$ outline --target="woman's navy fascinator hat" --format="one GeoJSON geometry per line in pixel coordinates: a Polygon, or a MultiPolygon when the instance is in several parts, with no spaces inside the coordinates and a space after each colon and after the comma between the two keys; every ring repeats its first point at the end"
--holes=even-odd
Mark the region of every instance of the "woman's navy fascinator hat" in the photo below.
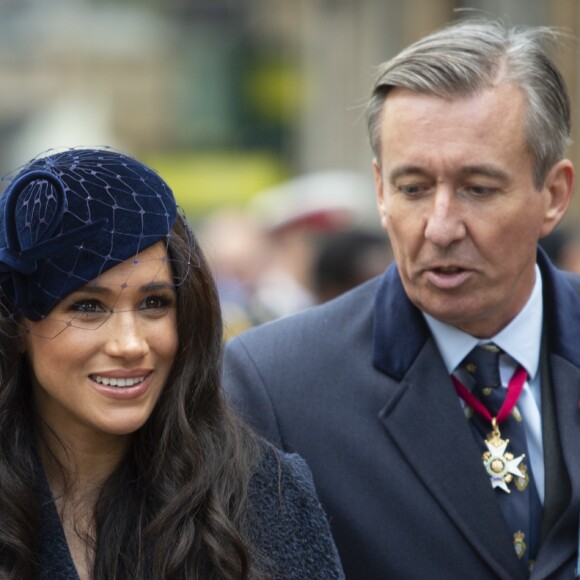
{"type": "Polygon", "coordinates": [[[177,208],[172,191],[158,174],[135,159],[108,149],[71,149],[34,159],[19,170],[0,197],[0,289],[12,306],[27,318],[36,321],[46,316],[58,302],[105,271],[130,258],[168,236],[176,218],[177,208]]]}

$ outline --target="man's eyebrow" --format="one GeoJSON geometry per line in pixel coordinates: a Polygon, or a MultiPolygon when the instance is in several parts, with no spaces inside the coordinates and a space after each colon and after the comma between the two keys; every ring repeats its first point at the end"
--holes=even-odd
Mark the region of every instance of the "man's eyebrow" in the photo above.
{"type": "Polygon", "coordinates": [[[392,183],[401,177],[409,175],[421,175],[425,176],[429,174],[427,171],[419,166],[413,165],[404,165],[394,169],[390,174],[389,177],[390,182],[392,183]]]}
{"type": "Polygon", "coordinates": [[[496,179],[503,181],[509,181],[509,175],[504,171],[495,167],[488,165],[477,165],[462,167],[459,173],[463,175],[480,175],[496,179]]]}

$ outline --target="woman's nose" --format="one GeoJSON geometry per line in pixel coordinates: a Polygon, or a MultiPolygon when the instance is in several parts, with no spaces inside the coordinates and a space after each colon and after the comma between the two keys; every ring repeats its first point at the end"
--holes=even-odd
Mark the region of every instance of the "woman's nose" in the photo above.
{"type": "Polygon", "coordinates": [[[127,358],[128,359],[139,359],[146,355],[149,351],[149,345],[145,334],[142,328],[136,311],[116,311],[111,316],[107,323],[103,326],[103,330],[109,333],[106,342],[106,351],[110,356],[127,358]]]}

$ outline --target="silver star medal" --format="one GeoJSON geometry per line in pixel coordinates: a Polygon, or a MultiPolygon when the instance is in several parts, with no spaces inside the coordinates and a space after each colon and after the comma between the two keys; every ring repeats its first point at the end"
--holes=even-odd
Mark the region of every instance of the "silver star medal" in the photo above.
{"type": "Polygon", "coordinates": [[[484,452],[482,457],[484,466],[489,476],[493,489],[498,487],[507,493],[511,493],[507,485],[512,482],[514,476],[525,478],[525,473],[520,470],[519,466],[525,456],[525,453],[515,458],[512,453],[506,452],[509,440],[502,440],[494,418],[492,422],[493,430],[487,437],[485,443],[488,451],[484,452]]]}

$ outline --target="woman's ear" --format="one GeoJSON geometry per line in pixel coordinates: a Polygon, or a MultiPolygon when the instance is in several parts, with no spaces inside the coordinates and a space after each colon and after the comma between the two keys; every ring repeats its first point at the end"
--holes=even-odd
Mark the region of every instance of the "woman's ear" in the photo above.
{"type": "Polygon", "coordinates": [[[23,333],[17,336],[15,340],[17,348],[19,354],[25,354],[27,351],[28,341],[28,337],[30,329],[26,321],[20,321],[19,327],[23,329],[23,333]]]}

